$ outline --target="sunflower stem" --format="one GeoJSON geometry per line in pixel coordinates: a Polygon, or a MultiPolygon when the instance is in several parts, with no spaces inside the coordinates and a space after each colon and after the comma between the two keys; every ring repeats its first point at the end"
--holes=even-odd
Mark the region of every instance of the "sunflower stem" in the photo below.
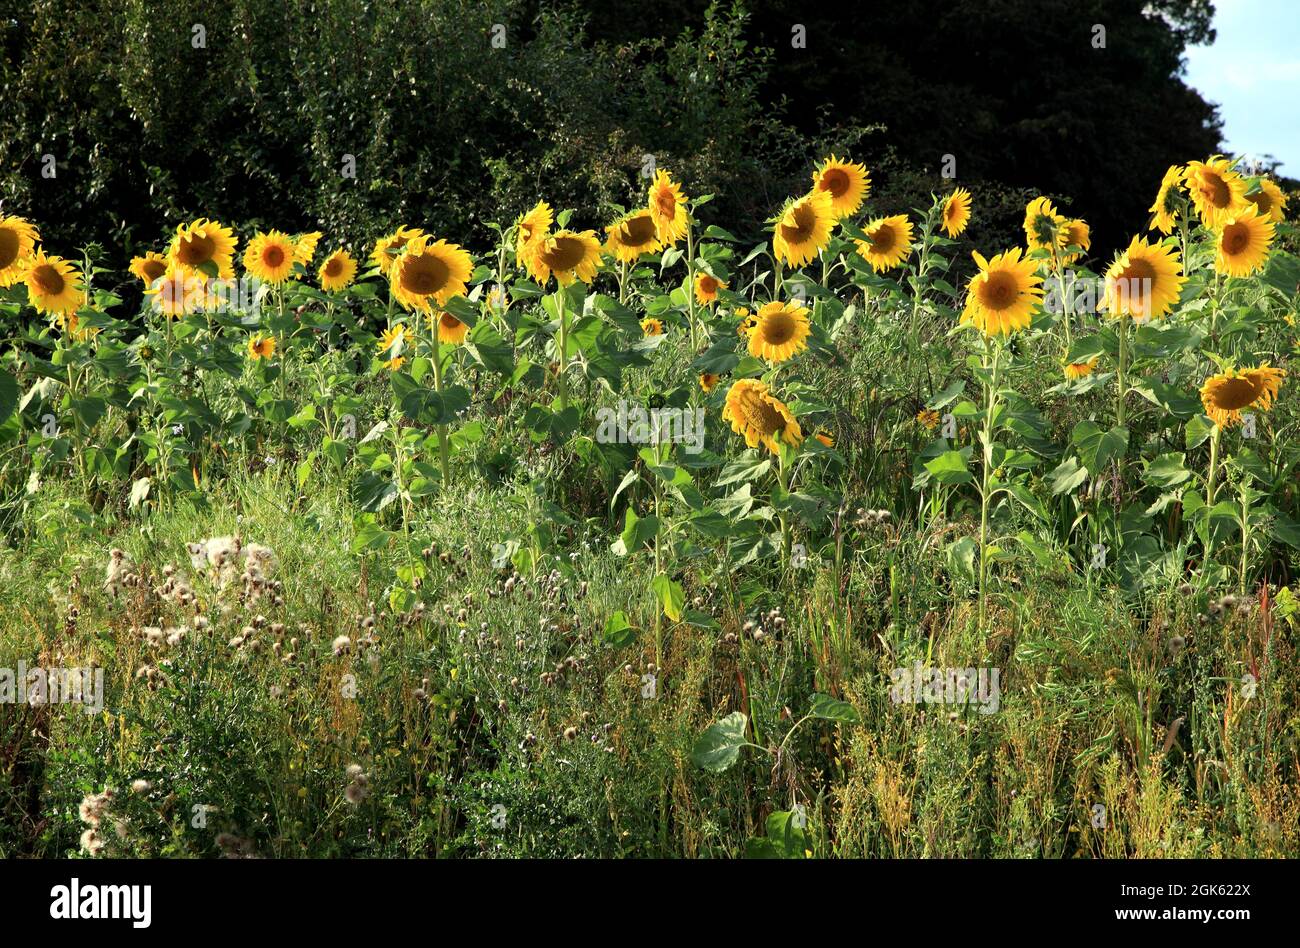
{"type": "MultiPolygon", "coordinates": [[[[1206,505],[1207,511],[1214,507],[1217,485],[1217,477],[1221,428],[1217,423],[1211,428],[1210,443],[1210,454],[1206,488],[1206,505]]],[[[1203,577],[1208,577],[1213,545],[1212,518],[1207,516],[1205,523],[1205,543],[1204,560],[1202,570],[1203,577]]]]}
{"type": "Polygon", "coordinates": [[[979,611],[978,616],[978,630],[983,634],[987,625],[987,551],[990,505],[993,468],[993,426],[997,393],[999,354],[995,342],[990,350],[990,342],[986,340],[984,355],[985,383],[985,410],[983,422],[983,459],[981,483],[981,507],[978,585],[979,611]],[[993,357],[990,366],[990,351],[993,357]]]}
{"type": "Polygon", "coordinates": [[[561,285],[557,292],[557,304],[559,312],[558,351],[558,380],[560,407],[562,412],[566,410],[568,405],[568,397],[566,371],[567,355],[567,313],[565,288],[561,285]]]}
{"type": "Polygon", "coordinates": [[[1127,319],[1121,314],[1118,321],[1117,330],[1119,341],[1119,351],[1117,384],[1116,422],[1118,426],[1125,426],[1125,404],[1128,349],[1127,342],[1127,319]]]}
{"type": "Polygon", "coordinates": [[[693,216],[688,212],[686,230],[688,278],[686,292],[692,354],[695,350],[697,345],[695,307],[695,265],[693,216]]]}
{"type": "MultiPolygon", "coordinates": [[[[431,332],[433,352],[434,387],[440,398],[443,389],[439,331],[439,327],[435,324],[431,332]]],[[[449,482],[449,450],[447,436],[447,424],[440,424],[437,429],[438,433],[441,470],[444,489],[449,482]]]]}

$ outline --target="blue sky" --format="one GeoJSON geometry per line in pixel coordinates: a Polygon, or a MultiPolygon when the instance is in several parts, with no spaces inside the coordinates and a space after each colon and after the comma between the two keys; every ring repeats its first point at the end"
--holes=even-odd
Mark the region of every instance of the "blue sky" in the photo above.
{"type": "Polygon", "coordinates": [[[1300,178],[1300,0],[1215,0],[1214,26],[1218,33],[1214,45],[1188,48],[1186,82],[1220,108],[1226,149],[1235,154],[1271,154],[1282,162],[1280,173],[1300,178]]]}

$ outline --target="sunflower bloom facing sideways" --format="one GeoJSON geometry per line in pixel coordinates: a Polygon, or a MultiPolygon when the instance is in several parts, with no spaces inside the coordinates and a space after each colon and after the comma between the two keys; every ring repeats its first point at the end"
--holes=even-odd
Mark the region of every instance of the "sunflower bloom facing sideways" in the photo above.
{"type": "Polygon", "coordinates": [[[1045,197],[1038,197],[1031,201],[1027,206],[1023,225],[1028,246],[1033,249],[1055,249],[1063,246],[1065,220],[1058,212],[1050,200],[1045,197]]]}
{"type": "Polygon", "coordinates": [[[698,381],[702,390],[707,393],[711,392],[715,389],[721,378],[720,374],[714,373],[703,373],[699,375],[698,381]]]}
{"type": "Polygon", "coordinates": [[[314,257],[319,240],[324,235],[318,231],[300,235],[294,241],[295,252],[294,256],[295,262],[300,263],[306,266],[314,257]]]}
{"type": "Polygon", "coordinates": [[[1180,209],[1178,195],[1186,172],[1182,166],[1172,165],[1167,170],[1163,178],[1156,198],[1149,210],[1153,215],[1151,229],[1155,229],[1166,235],[1172,234],[1180,209]]]}
{"type": "Polygon", "coordinates": [[[421,229],[403,226],[398,227],[396,231],[378,240],[371,254],[371,261],[387,279],[397,258],[405,248],[409,242],[425,235],[421,229]]]}
{"type": "Polygon", "coordinates": [[[656,252],[663,247],[653,215],[648,209],[640,209],[624,215],[606,228],[607,237],[605,250],[621,263],[635,263],[643,254],[656,252]]]}
{"type": "Polygon", "coordinates": [[[180,225],[169,247],[168,258],[191,272],[219,279],[234,279],[233,258],[237,243],[232,230],[216,221],[205,218],[200,218],[187,225],[180,225]]]}
{"type": "Polygon", "coordinates": [[[694,287],[695,298],[702,306],[717,302],[719,289],[727,289],[729,284],[708,273],[701,271],[696,275],[694,287]]]}
{"type": "Polygon", "coordinates": [[[811,332],[807,309],[797,304],[775,301],[764,305],[757,313],[754,327],[748,334],[748,354],[775,364],[786,361],[807,347],[807,339],[811,332]]]}
{"type": "Polygon", "coordinates": [[[685,237],[688,223],[687,217],[686,200],[679,185],[663,170],[657,170],[654,178],[649,188],[647,206],[653,218],[660,241],[667,246],[671,246],[685,237]]]}
{"type": "Polygon", "coordinates": [[[734,314],[739,320],[737,327],[737,335],[743,339],[747,338],[749,333],[756,326],[757,318],[746,308],[742,307],[735,310],[734,314]]]}
{"type": "Polygon", "coordinates": [[[30,303],[38,312],[55,315],[74,313],[85,303],[85,294],[78,282],[74,267],[69,261],[57,256],[48,256],[38,248],[28,262],[24,272],[30,303]]]}
{"type": "Polygon", "coordinates": [[[812,178],[815,190],[826,192],[831,196],[833,214],[837,220],[850,216],[857,212],[870,191],[870,177],[864,165],[841,160],[832,154],[813,173],[812,178]]]}
{"type": "Polygon", "coordinates": [[[1072,246],[1080,248],[1080,252],[1067,254],[1063,262],[1070,263],[1082,257],[1082,252],[1090,251],[1090,226],[1082,220],[1076,219],[1066,221],[1062,228],[1062,241],[1064,246],[1068,247],[1072,246]]]}
{"type": "Polygon", "coordinates": [[[1098,362],[1098,356],[1083,362],[1069,363],[1063,366],[1063,370],[1065,377],[1069,380],[1075,380],[1086,377],[1092,374],[1098,362]]]}
{"type": "Polygon", "coordinates": [[[327,257],[319,269],[318,274],[321,289],[326,292],[338,292],[345,289],[353,283],[358,269],[357,263],[347,251],[340,248],[327,257]]]}
{"type": "Polygon", "coordinates": [[[1178,302],[1186,279],[1174,250],[1135,236],[1126,250],[1121,253],[1106,271],[1104,296],[1099,307],[1107,310],[1113,319],[1128,315],[1140,321],[1162,318],[1178,302]]]}
{"type": "Polygon", "coordinates": [[[396,371],[405,363],[406,358],[403,351],[415,341],[411,329],[400,323],[382,332],[380,339],[375,342],[379,357],[390,371],[396,371]]]}
{"type": "Polygon", "coordinates": [[[255,277],[269,284],[279,286],[288,280],[295,262],[295,242],[284,233],[274,230],[268,233],[258,233],[248,245],[245,251],[243,260],[245,269],[255,277]]]}
{"type": "Polygon", "coordinates": [[[139,278],[146,287],[151,286],[154,281],[165,273],[167,268],[167,259],[162,255],[153,251],[149,251],[143,257],[139,256],[133,258],[129,267],[130,272],[139,278]]]}
{"type": "Polygon", "coordinates": [[[589,284],[595,276],[600,260],[601,246],[595,232],[591,230],[582,231],[560,230],[546,238],[542,245],[537,248],[531,260],[530,269],[535,280],[544,287],[553,275],[560,286],[566,287],[578,280],[589,284]]]}
{"type": "Polygon", "coordinates": [[[247,352],[249,359],[255,361],[261,359],[269,360],[274,354],[276,350],[276,342],[275,338],[258,334],[249,338],[247,346],[247,352]]]}
{"type": "Polygon", "coordinates": [[[539,201],[532,209],[518,219],[516,226],[516,238],[515,251],[518,264],[531,272],[533,268],[532,260],[539,248],[545,243],[554,219],[551,207],[545,201],[539,201]]]}
{"type": "Polygon", "coordinates": [[[1235,214],[1222,218],[1216,233],[1216,252],[1215,267],[1218,272],[1229,276],[1240,277],[1248,276],[1262,268],[1267,259],[1270,245],[1274,237],[1275,223],[1265,215],[1261,214],[1256,206],[1248,203],[1235,214]]]}
{"type": "Polygon", "coordinates": [[[1265,363],[1259,367],[1235,372],[1230,371],[1210,377],[1201,388],[1201,398],[1206,413],[1221,429],[1242,421],[1241,411],[1247,409],[1270,410],[1286,372],[1265,363]]]}
{"type": "Polygon", "coordinates": [[[647,337],[654,336],[658,336],[664,334],[664,325],[658,318],[646,318],[640,322],[643,335],[647,337]]]}
{"type": "Polygon", "coordinates": [[[203,306],[206,295],[205,289],[206,279],[196,276],[184,267],[173,262],[168,267],[164,274],[145,293],[153,297],[152,304],[155,311],[169,318],[179,318],[199,310],[203,306]]]}
{"type": "Polygon", "coordinates": [[[987,336],[1004,335],[1028,328],[1034,310],[1043,299],[1042,278],[1037,275],[1037,263],[1029,259],[1022,259],[1021,250],[1017,248],[986,259],[976,251],[972,254],[981,271],[970,281],[966,303],[961,322],[973,325],[987,336]]]}
{"type": "Polygon", "coordinates": [[[955,237],[961,234],[966,228],[971,217],[972,197],[969,191],[963,188],[958,188],[945,199],[941,211],[941,220],[942,228],[949,237],[955,237]]]}
{"type": "Polygon", "coordinates": [[[880,272],[900,266],[910,256],[912,248],[912,225],[906,215],[896,215],[871,221],[864,229],[867,240],[856,240],[857,252],[870,263],[874,271],[880,272]]]}
{"type": "Polygon", "coordinates": [[[1233,170],[1229,161],[1221,156],[1213,156],[1206,162],[1193,161],[1188,163],[1185,180],[1191,198],[1204,224],[1209,227],[1216,227],[1224,217],[1235,213],[1245,200],[1246,182],[1238,173],[1233,170]]]}
{"type": "Polygon", "coordinates": [[[773,234],[773,248],[775,256],[787,265],[798,267],[811,261],[829,244],[832,228],[836,220],[830,195],[827,191],[815,190],[788,203],[775,220],[773,234]]]}
{"type": "Polygon", "coordinates": [[[38,231],[31,223],[20,217],[5,216],[0,218],[0,288],[11,286],[22,281],[24,268],[40,239],[38,231]]]}
{"type": "Polygon", "coordinates": [[[389,275],[392,292],[397,301],[408,309],[416,309],[426,312],[430,310],[432,301],[442,306],[453,296],[464,293],[473,269],[473,262],[469,253],[457,245],[441,240],[434,241],[427,234],[411,239],[393,265],[389,275]]]}
{"type": "Polygon", "coordinates": [[[463,343],[469,332],[469,325],[450,313],[443,311],[438,314],[436,319],[438,339],[440,343],[455,345],[463,343]]]}
{"type": "Polygon", "coordinates": [[[748,446],[754,448],[762,444],[773,454],[780,454],[780,444],[799,445],[803,439],[803,433],[798,423],[785,404],[775,397],[761,381],[754,379],[740,379],[733,384],[727,394],[722,416],[723,420],[729,422],[734,432],[743,436],[748,446]]]}
{"type": "Polygon", "coordinates": [[[1287,202],[1287,196],[1273,180],[1266,178],[1258,179],[1259,190],[1246,196],[1246,200],[1255,205],[1261,217],[1265,217],[1275,223],[1281,223],[1285,218],[1285,210],[1287,202]]]}

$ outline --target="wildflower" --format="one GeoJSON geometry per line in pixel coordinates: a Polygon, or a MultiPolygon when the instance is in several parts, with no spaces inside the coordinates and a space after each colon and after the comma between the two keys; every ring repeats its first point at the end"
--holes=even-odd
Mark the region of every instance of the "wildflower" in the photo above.
{"type": "Polygon", "coordinates": [[[827,193],[831,199],[831,208],[837,220],[849,217],[857,212],[870,191],[870,176],[864,165],[843,160],[832,154],[813,172],[812,179],[815,190],[827,193]]]}
{"type": "Polygon", "coordinates": [[[1204,162],[1195,161],[1189,162],[1185,175],[1185,180],[1189,193],[1202,221],[1207,227],[1216,228],[1224,218],[1238,212],[1245,200],[1246,182],[1233,168],[1227,159],[1216,155],[1204,162]]]}
{"type": "Polygon", "coordinates": [[[1091,375],[1096,367],[1099,357],[1095,357],[1086,361],[1066,364],[1063,369],[1065,377],[1070,380],[1076,380],[1091,375]]]}
{"type": "Polygon", "coordinates": [[[535,249],[529,264],[529,272],[538,283],[545,286],[553,275],[562,288],[578,281],[589,283],[594,279],[600,258],[601,246],[593,230],[580,231],[560,230],[549,236],[535,249]]]}
{"type": "Polygon", "coordinates": [[[36,227],[23,218],[14,216],[0,216],[0,288],[11,286],[23,279],[25,267],[40,240],[40,235],[36,227]]]}
{"type": "Polygon", "coordinates": [[[1066,222],[1048,198],[1040,196],[1031,201],[1027,206],[1023,225],[1028,246],[1032,249],[1051,249],[1063,246],[1063,228],[1066,222]]]}
{"type": "Polygon", "coordinates": [[[654,220],[658,238],[664,245],[671,246],[684,237],[687,229],[687,219],[686,200],[679,185],[673,181],[669,174],[662,170],[657,170],[648,192],[647,206],[654,220]]]}
{"type": "Polygon", "coordinates": [[[318,272],[320,286],[323,291],[331,293],[340,291],[345,289],[353,283],[357,272],[357,263],[346,249],[338,249],[325,259],[318,272]]]}
{"type": "Polygon", "coordinates": [[[1173,231],[1179,209],[1177,197],[1178,191],[1184,180],[1185,170],[1182,166],[1172,165],[1167,170],[1163,178],[1155,201],[1149,209],[1153,215],[1151,229],[1155,229],[1166,235],[1173,231]]]}
{"type": "Polygon", "coordinates": [[[757,314],[754,328],[748,333],[748,348],[749,354],[775,364],[786,361],[807,347],[807,339],[811,331],[807,309],[797,304],[774,301],[763,306],[757,314]]]}
{"type": "Polygon", "coordinates": [[[1258,367],[1239,371],[1228,371],[1208,378],[1201,389],[1201,398],[1206,413],[1219,427],[1223,428],[1242,421],[1241,410],[1250,408],[1269,410],[1286,375],[1284,371],[1264,363],[1258,367]]]}
{"type": "Polygon", "coordinates": [[[169,261],[195,276],[221,279],[232,279],[234,275],[233,258],[237,242],[231,229],[214,220],[200,218],[187,225],[179,225],[167,252],[169,261]]]}
{"type": "Polygon", "coordinates": [[[72,264],[58,256],[47,256],[39,247],[27,262],[23,272],[31,305],[40,313],[54,314],[73,313],[85,304],[85,293],[78,283],[72,264]]]}
{"type": "Polygon", "coordinates": [[[963,188],[959,188],[946,198],[941,210],[941,220],[944,231],[950,237],[955,237],[961,234],[966,228],[971,217],[972,196],[968,190],[963,188]]]}
{"type": "Polygon", "coordinates": [[[1280,223],[1285,220],[1285,210],[1288,199],[1286,195],[1275,182],[1267,178],[1258,178],[1258,190],[1245,196],[1247,200],[1257,208],[1260,217],[1264,217],[1274,223],[1280,223]]]}
{"type": "Polygon", "coordinates": [[[1275,225],[1267,215],[1261,214],[1254,204],[1246,204],[1245,209],[1222,218],[1215,237],[1216,258],[1215,267],[1218,272],[1230,276],[1241,277],[1248,276],[1264,266],[1275,232],[1275,225]]]}
{"type": "Polygon", "coordinates": [[[648,318],[641,321],[641,326],[644,336],[658,336],[664,334],[664,325],[658,318],[648,318]]]}
{"type": "Polygon", "coordinates": [[[390,280],[394,298],[406,308],[428,312],[433,301],[442,306],[453,296],[464,293],[473,268],[473,262],[469,253],[457,245],[441,240],[434,242],[430,237],[422,235],[410,240],[392,265],[390,280]]]}
{"type": "Polygon", "coordinates": [[[905,214],[872,220],[864,229],[867,239],[856,241],[857,252],[870,263],[874,271],[880,272],[900,266],[910,256],[912,248],[912,225],[905,214]]]}
{"type": "Polygon", "coordinates": [[[605,251],[623,263],[635,263],[643,254],[656,252],[664,246],[660,239],[654,216],[648,208],[642,208],[625,214],[606,228],[606,238],[605,251]]]}
{"type": "Polygon", "coordinates": [[[926,409],[922,409],[915,416],[917,423],[931,432],[938,425],[940,418],[937,411],[926,409]]]}
{"type": "Polygon", "coordinates": [[[729,421],[735,433],[743,435],[749,447],[757,447],[761,442],[772,454],[779,454],[779,443],[798,445],[803,439],[802,430],[787,406],[774,396],[762,382],[754,379],[741,379],[733,384],[726,397],[726,402],[722,415],[724,421],[729,421]]]}
{"type": "Polygon", "coordinates": [[[829,244],[832,228],[836,220],[831,196],[827,191],[815,190],[788,203],[773,221],[773,251],[777,259],[788,265],[798,267],[810,262],[829,244]]]}
{"type": "Polygon", "coordinates": [[[245,269],[260,280],[273,285],[283,284],[290,276],[295,260],[295,245],[293,240],[285,234],[277,230],[266,233],[258,233],[246,248],[243,259],[245,269]]]}
{"type": "Polygon", "coordinates": [[[272,337],[265,337],[259,334],[249,338],[247,345],[248,358],[255,361],[259,359],[270,359],[276,351],[276,340],[272,337]]]}
{"type": "Polygon", "coordinates": [[[971,324],[989,336],[1011,333],[1028,327],[1035,307],[1041,303],[1043,291],[1041,287],[1042,278],[1036,274],[1037,266],[1033,260],[1021,259],[1021,250],[1017,248],[997,255],[990,260],[973,251],[973,256],[981,271],[971,281],[961,322],[971,324]]]}
{"type": "Polygon", "coordinates": [[[708,273],[702,271],[696,274],[694,289],[696,300],[703,306],[717,301],[719,289],[726,289],[728,284],[708,273]]]}
{"type": "Polygon", "coordinates": [[[1105,295],[1099,309],[1105,309],[1113,319],[1128,315],[1139,320],[1157,319],[1165,315],[1178,301],[1186,279],[1173,249],[1149,242],[1135,235],[1126,250],[1119,254],[1105,274],[1105,295]]]}
{"type": "Polygon", "coordinates": [[[163,255],[153,251],[148,251],[143,257],[137,256],[133,258],[129,266],[130,272],[138,277],[146,287],[151,286],[155,280],[166,272],[167,262],[163,255]]]}

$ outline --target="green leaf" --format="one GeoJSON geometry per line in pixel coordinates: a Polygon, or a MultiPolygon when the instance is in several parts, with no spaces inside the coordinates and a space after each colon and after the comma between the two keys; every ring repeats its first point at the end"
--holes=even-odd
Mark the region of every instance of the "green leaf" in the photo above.
{"type": "Polygon", "coordinates": [[[717,773],[727,770],[738,761],[741,747],[746,743],[747,716],[736,710],[705,730],[697,740],[692,749],[691,758],[694,764],[704,770],[717,773]]]}
{"type": "Polygon", "coordinates": [[[615,612],[608,618],[604,628],[604,637],[605,641],[615,647],[622,647],[632,643],[636,636],[636,631],[628,622],[624,612],[620,610],[615,612]]]}
{"type": "Polygon", "coordinates": [[[1142,478],[1149,484],[1162,490],[1174,487],[1183,483],[1191,477],[1191,472],[1185,468],[1183,454],[1167,453],[1147,462],[1142,478]]]}
{"type": "Polygon", "coordinates": [[[1129,430],[1123,426],[1116,426],[1105,432],[1092,421],[1082,421],[1075,426],[1072,435],[1072,441],[1084,466],[1091,472],[1095,474],[1100,472],[1111,462],[1122,457],[1128,449],[1129,430]]]}
{"type": "Polygon", "coordinates": [[[815,693],[812,698],[809,714],[813,717],[825,720],[829,720],[844,724],[854,724],[862,722],[860,716],[856,709],[849,703],[824,694],[815,693]]]}
{"type": "Polygon", "coordinates": [[[0,424],[8,420],[17,407],[19,396],[19,388],[15,377],[6,371],[0,370],[0,424]]]}
{"type": "Polygon", "coordinates": [[[653,580],[651,586],[661,605],[666,616],[674,622],[680,621],[685,600],[684,593],[681,585],[664,574],[658,574],[653,580]]]}
{"type": "Polygon", "coordinates": [[[973,479],[967,467],[965,459],[959,451],[949,450],[924,465],[930,476],[940,483],[949,486],[971,482],[973,479]]]}

